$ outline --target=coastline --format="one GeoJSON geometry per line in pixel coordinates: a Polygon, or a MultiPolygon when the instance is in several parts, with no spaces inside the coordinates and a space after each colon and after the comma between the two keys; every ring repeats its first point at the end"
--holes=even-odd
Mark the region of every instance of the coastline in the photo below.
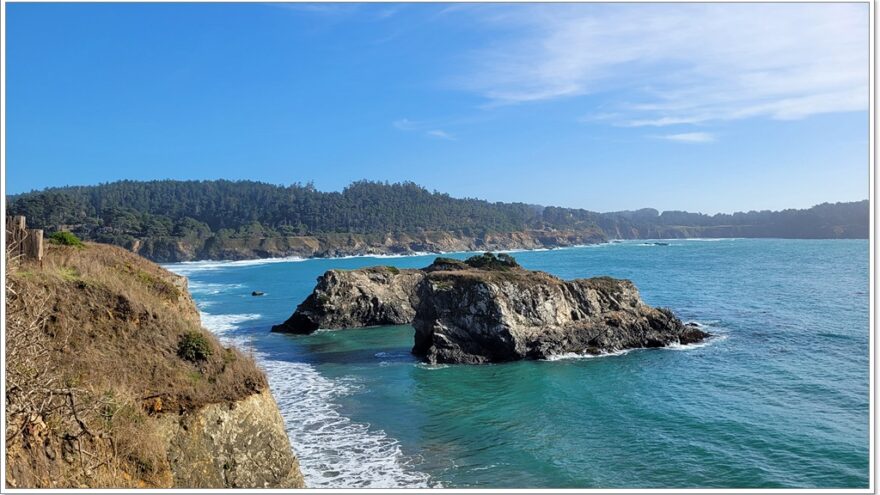
{"type": "MultiPolygon", "coordinates": [[[[163,261],[157,262],[164,267],[173,266],[177,267],[200,266],[215,264],[226,266],[238,266],[290,262],[300,262],[316,260],[336,260],[366,258],[387,259],[393,259],[423,256],[439,256],[455,254],[481,254],[486,250],[452,250],[450,251],[416,251],[392,254],[372,253],[329,256],[315,256],[307,257],[295,256],[261,257],[238,259],[234,258],[220,259],[203,259],[180,261],[163,261]]],[[[714,242],[744,240],[748,239],[759,240],[848,241],[868,239],[852,238],[792,239],[783,237],[763,237],[759,238],[739,237],[729,237],[717,238],[700,237],[696,238],[656,238],[634,239],[611,239],[607,241],[585,244],[580,244],[555,247],[498,249],[490,251],[498,253],[520,253],[558,251],[585,248],[591,248],[621,244],[642,245],[653,242],[714,242]]]]}

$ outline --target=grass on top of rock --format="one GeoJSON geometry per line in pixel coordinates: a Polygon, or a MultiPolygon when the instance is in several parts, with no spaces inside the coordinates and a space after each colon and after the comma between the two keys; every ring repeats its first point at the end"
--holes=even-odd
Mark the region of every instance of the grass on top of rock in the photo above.
{"type": "Polygon", "coordinates": [[[266,389],[266,378],[249,356],[220,344],[214,336],[200,327],[197,308],[183,290],[184,280],[154,264],[118,247],[88,243],[85,250],[49,243],[42,264],[26,261],[8,271],[6,282],[6,391],[7,471],[20,486],[51,487],[66,486],[111,487],[166,486],[162,444],[153,415],[189,411],[208,404],[231,403],[266,389]],[[94,457],[82,458],[83,464],[64,460],[75,459],[80,448],[94,457]]]}
{"type": "Polygon", "coordinates": [[[471,267],[486,270],[491,270],[504,271],[516,268],[520,268],[520,265],[516,262],[515,258],[505,253],[500,253],[496,255],[490,252],[483,253],[485,254],[470,257],[463,262],[471,267]]]}

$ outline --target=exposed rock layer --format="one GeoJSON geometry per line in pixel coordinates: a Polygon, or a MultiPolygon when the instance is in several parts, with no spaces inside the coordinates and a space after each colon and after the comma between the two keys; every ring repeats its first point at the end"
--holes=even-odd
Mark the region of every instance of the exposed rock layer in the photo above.
{"type": "Polygon", "coordinates": [[[171,262],[210,259],[236,260],[281,257],[315,258],[367,255],[411,254],[421,252],[444,252],[494,250],[555,248],[606,242],[605,234],[596,229],[580,229],[576,230],[528,230],[524,231],[488,233],[481,235],[467,235],[449,232],[439,232],[372,234],[322,234],[311,236],[289,236],[242,238],[219,238],[197,239],[166,237],[156,237],[133,241],[123,246],[141,255],[159,262],[171,262]]]}
{"type": "Polygon", "coordinates": [[[410,323],[415,327],[414,353],[430,363],[480,363],[544,358],[567,353],[597,354],[630,348],[661,347],[673,344],[691,344],[702,340],[708,335],[693,325],[685,325],[667,309],[657,309],[644,304],[633,282],[603,277],[565,281],[546,273],[522,269],[510,257],[483,255],[463,262],[439,258],[430,266],[420,270],[397,270],[386,266],[350,271],[329,271],[319,278],[315,290],[285,323],[273,327],[273,331],[309,333],[319,328],[334,329],[410,323]]]}
{"type": "Polygon", "coordinates": [[[302,488],[304,483],[297,459],[292,453],[278,408],[270,392],[264,391],[231,404],[210,404],[190,414],[161,416],[159,430],[166,443],[167,457],[175,487],[198,488],[227,487],[232,488],[275,488],[279,487],[302,488]]]}

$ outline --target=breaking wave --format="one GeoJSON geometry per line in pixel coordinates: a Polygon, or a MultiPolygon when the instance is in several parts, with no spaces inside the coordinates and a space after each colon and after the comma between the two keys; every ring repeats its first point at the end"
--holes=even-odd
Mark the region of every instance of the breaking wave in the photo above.
{"type": "Polygon", "coordinates": [[[235,334],[234,330],[243,323],[261,318],[259,314],[236,314],[220,315],[201,312],[203,325],[217,335],[224,345],[232,345],[251,352],[259,365],[269,377],[270,388],[277,403],[293,448],[297,455],[307,485],[311,488],[429,488],[433,486],[428,475],[409,467],[412,461],[403,454],[398,441],[386,435],[384,431],[371,429],[370,425],[355,422],[341,414],[335,400],[357,390],[357,384],[328,379],[309,364],[276,360],[254,348],[249,338],[235,334]]]}

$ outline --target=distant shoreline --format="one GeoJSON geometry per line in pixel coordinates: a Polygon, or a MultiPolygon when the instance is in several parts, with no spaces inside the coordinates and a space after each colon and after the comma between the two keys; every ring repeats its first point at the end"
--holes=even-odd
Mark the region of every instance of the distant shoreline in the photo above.
{"type": "MultiPolygon", "coordinates": [[[[365,258],[392,259],[425,256],[439,256],[459,254],[466,255],[487,252],[483,250],[456,250],[454,251],[427,251],[393,254],[361,254],[330,256],[318,256],[304,257],[296,256],[229,259],[203,259],[180,261],[159,262],[163,266],[188,266],[213,263],[227,265],[231,264],[250,265],[292,262],[300,262],[320,260],[335,260],[365,258]]],[[[663,238],[641,239],[614,239],[604,242],[547,248],[535,248],[531,249],[517,248],[494,250],[490,252],[518,253],[527,252],[542,252],[589,248],[617,244],[641,244],[655,241],[666,242],[710,242],[744,240],[779,240],[802,241],[847,241],[860,240],[867,241],[867,238],[795,238],[773,237],[726,237],[724,238],[663,238]]]]}

